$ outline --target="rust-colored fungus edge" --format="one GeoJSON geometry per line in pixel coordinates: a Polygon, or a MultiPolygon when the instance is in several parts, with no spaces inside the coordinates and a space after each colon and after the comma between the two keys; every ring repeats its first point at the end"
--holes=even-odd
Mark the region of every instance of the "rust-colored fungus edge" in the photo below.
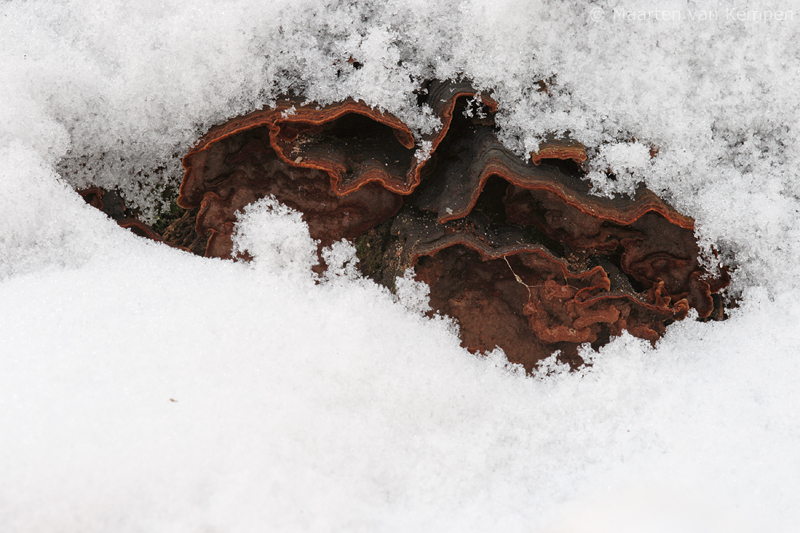
{"type": "Polygon", "coordinates": [[[577,163],[581,163],[587,160],[586,148],[582,144],[570,139],[547,138],[540,143],[539,150],[530,153],[532,162],[537,166],[544,160],[550,159],[563,160],[571,160],[577,163]]]}

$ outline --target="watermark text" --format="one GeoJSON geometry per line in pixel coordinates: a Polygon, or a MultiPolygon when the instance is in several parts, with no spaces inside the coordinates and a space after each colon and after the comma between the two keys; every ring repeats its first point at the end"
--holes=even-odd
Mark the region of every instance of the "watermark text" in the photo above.
{"type": "Polygon", "coordinates": [[[607,19],[630,22],[656,22],[667,21],[671,22],[694,21],[758,22],[790,22],[800,19],[797,13],[792,10],[776,10],[727,8],[698,10],[686,9],[660,9],[656,8],[638,9],[628,9],[620,7],[607,12],[600,8],[593,8],[589,14],[591,21],[598,22],[607,19]]]}

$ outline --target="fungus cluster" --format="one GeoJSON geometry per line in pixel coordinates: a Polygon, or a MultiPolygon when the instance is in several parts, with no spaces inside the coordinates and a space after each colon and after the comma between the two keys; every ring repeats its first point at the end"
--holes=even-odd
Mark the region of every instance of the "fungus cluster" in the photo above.
{"type": "Polygon", "coordinates": [[[623,331],[655,343],[669,322],[684,319],[693,307],[701,318],[722,314],[717,293],[729,283],[725,271],[712,275],[698,262],[699,250],[693,232],[693,220],[679,213],[643,186],[631,197],[603,198],[590,195],[579,164],[587,158],[584,146],[564,138],[546,141],[527,163],[505,148],[497,139],[493,116],[498,104],[486,94],[478,94],[467,82],[431,82],[424,101],[441,120],[442,128],[422,139],[430,149],[430,158],[417,159],[412,131],[397,118],[352,100],[322,107],[290,100],[234,119],[209,131],[182,160],[186,171],[177,201],[194,219],[196,239],[207,234],[205,256],[231,258],[233,229],[237,211],[268,194],[302,213],[312,235],[323,247],[341,239],[355,240],[364,273],[392,288],[396,277],[412,267],[417,278],[431,285],[431,307],[458,320],[464,346],[475,353],[502,347],[510,361],[523,364],[529,371],[541,359],[560,349],[562,359],[578,365],[578,346],[589,342],[595,349],[623,331]]]}

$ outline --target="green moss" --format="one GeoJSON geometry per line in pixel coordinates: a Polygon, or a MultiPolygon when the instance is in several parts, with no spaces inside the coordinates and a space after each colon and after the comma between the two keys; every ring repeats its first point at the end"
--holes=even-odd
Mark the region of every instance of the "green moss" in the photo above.
{"type": "Polygon", "coordinates": [[[185,210],[177,205],[177,191],[172,187],[167,187],[162,193],[163,202],[159,209],[159,214],[152,226],[153,230],[161,236],[168,226],[183,216],[185,210]]]}
{"type": "Polygon", "coordinates": [[[388,221],[360,236],[355,240],[356,254],[359,260],[359,267],[363,275],[379,282],[382,281],[382,273],[385,253],[389,244],[392,219],[388,221]]]}

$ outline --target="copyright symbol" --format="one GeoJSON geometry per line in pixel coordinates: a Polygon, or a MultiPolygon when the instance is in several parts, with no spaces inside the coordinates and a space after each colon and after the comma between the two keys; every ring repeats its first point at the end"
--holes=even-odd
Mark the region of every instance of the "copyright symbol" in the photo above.
{"type": "Polygon", "coordinates": [[[590,17],[593,22],[598,22],[603,20],[604,18],[604,13],[602,9],[598,7],[594,8],[590,11],[590,17]]]}

